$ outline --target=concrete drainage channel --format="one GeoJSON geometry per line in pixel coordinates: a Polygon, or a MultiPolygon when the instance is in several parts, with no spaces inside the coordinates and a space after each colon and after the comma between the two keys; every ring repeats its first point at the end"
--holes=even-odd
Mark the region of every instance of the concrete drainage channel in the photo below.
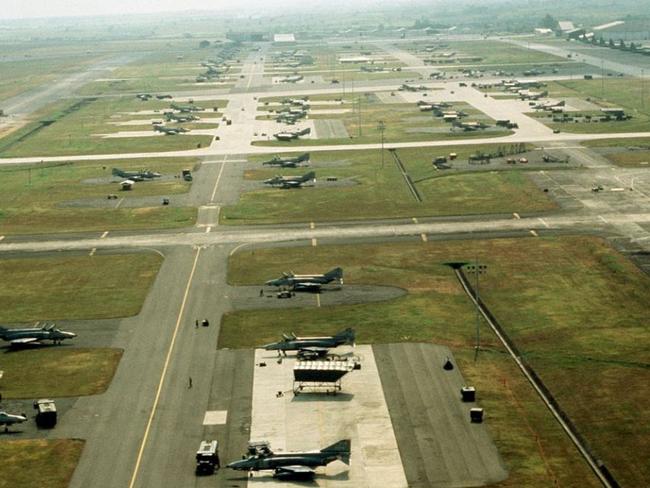
{"type": "Polygon", "coordinates": [[[414,198],[420,203],[423,201],[414,183],[411,178],[408,174],[395,149],[389,149],[389,151],[392,155],[399,170],[404,178],[408,188],[414,198]]]}
{"type": "Polygon", "coordinates": [[[462,266],[466,263],[449,263],[453,269],[463,289],[474,304],[478,307],[479,311],[499,340],[504,346],[519,368],[576,447],[598,478],[602,485],[608,488],[619,488],[620,486],[603,462],[595,457],[591,452],[586,442],[568,416],[562,409],[536,372],[525,362],[516,346],[480,298],[477,299],[476,294],[470,282],[462,271],[462,266]]]}

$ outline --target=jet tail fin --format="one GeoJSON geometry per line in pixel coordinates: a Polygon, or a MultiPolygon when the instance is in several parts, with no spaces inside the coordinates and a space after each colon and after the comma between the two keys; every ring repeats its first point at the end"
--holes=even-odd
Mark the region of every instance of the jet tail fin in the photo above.
{"type": "Polygon", "coordinates": [[[336,454],[341,460],[347,464],[349,464],[350,457],[351,451],[351,439],[345,439],[337,442],[327,447],[323,448],[320,452],[330,454],[336,454]]]}
{"type": "Polygon", "coordinates": [[[338,267],[328,271],[325,275],[325,277],[335,280],[334,279],[341,281],[343,277],[343,269],[339,267],[338,267]]]}
{"type": "Polygon", "coordinates": [[[339,339],[343,339],[345,340],[347,344],[354,344],[355,340],[355,332],[352,328],[348,328],[336,334],[335,338],[339,339]]]}
{"type": "Polygon", "coordinates": [[[122,177],[124,174],[125,173],[121,170],[117,168],[112,168],[112,175],[114,176],[118,176],[122,177]]]}

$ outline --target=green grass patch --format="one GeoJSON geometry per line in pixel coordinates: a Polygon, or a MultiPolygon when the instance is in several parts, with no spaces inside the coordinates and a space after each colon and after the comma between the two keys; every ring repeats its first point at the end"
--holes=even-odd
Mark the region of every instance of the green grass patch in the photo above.
{"type": "Polygon", "coordinates": [[[103,393],[110,383],[122,355],[122,350],[110,348],[49,347],[40,349],[8,351],[1,355],[4,373],[3,394],[4,398],[41,398],[82,396],[103,393]]]}
{"type": "MultiPolygon", "coordinates": [[[[632,119],[623,121],[593,122],[554,122],[549,119],[547,126],[569,132],[582,133],[628,132],[647,131],[650,120],[650,90],[644,89],[644,80],[634,77],[629,78],[607,78],[588,80],[566,80],[549,82],[547,88],[551,97],[556,98],[570,97],[586,99],[603,108],[619,107],[625,109],[627,114],[632,116],[632,119]]],[[[594,112],[591,114],[601,116],[601,112],[594,112]]]]}
{"type": "Polygon", "coordinates": [[[0,478],[0,488],[31,488],[35,486],[46,486],[50,488],[66,488],[69,483],[82,452],[85,441],[77,439],[58,439],[52,440],[38,439],[29,440],[5,440],[0,442],[0,457],[3,461],[3,474],[0,478]]]}
{"type": "Polygon", "coordinates": [[[56,163],[7,166],[0,168],[0,234],[26,234],[47,232],[98,231],[121,229],[179,227],[193,225],[196,215],[196,209],[183,207],[159,207],[129,208],[122,203],[119,208],[115,208],[120,200],[112,200],[116,203],[106,208],[92,208],[90,203],[84,205],[84,201],[91,202],[98,199],[106,199],[107,194],[119,194],[119,198],[127,200],[145,196],[169,196],[189,192],[190,183],[169,176],[179,174],[183,168],[195,169],[198,162],[196,158],[158,159],[69,163],[56,163]],[[159,172],[166,177],[139,183],[129,192],[118,191],[120,178],[113,178],[110,171],[115,167],[132,172],[145,168],[159,172]],[[81,202],[78,206],[70,207],[71,200],[81,202]]]}
{"type": "MultiPolygon", "coordinates": [[[[340,266],[344,268],[346,284],[372,284],[400,286],[408,290],[408,295],[392,301],[362,305],[272,311],[262,310],[229,313],[223,319],[219,347],[249,347],[279,338],[282,332],[311,333],[333,333],[345,325],[357,328],[359,343],[425,341],[449,345],[463,360],[463,369],[472,363],[475,320],[472,307],[444,262],[478,260],[487,266],[487,273],[481,277],[482,298],[589,442],[623,486],[645,486],[650,478],[650,468],[629,453],[647,451],[650,428],[638,422],[650,414],[647,402],[650,368],[648,353],[647,297],[650,292],[650,279],[603,240],[586,236],[569,236],[558,238],[533,238],[417,243],[363,244],[332,246],[243,250],[230,257],[229,280],[232,284],[258,284],[287,270],[309,273],[340,266]]],[[[522,380],[508,359],[499,359],[503,351],[489,331],[482,325],[481,353],[477,365],[463,374],[478,385],[488,385],[489,396],[488,411],[500,419],[497,425],[489,424],[507,462],[518,470],[503,486],[516,486],[517,475],[524,472],[527,486],[537,486],[533,480],[540,473],[582,486],[572,472],[572,463],[563,463],[563,453],[574,452],[568,443],[559,449],[555,444],[568,441],[557,429],[534,445],[535,435],[541,435],[540,414],[544,409],[532,393],[520,399],[516,390],[506,386],[522,380]]]]}
{"type": "Polygon", "coordinates": [[[0,323],[15,322],[43,321],[61,319],[94,319],[130,316],[138,313],[162,262],[162,257],[153,253],[107,255],[21,258],[0,260],[0,275],[4,277],[0,284],[0,323]]]}
{"type": "MultiPolygon", "coordinates": [[[[308,187],[296,190],[276,189],[265,189],[243,193],[238,204],[222,208],[221,223],[234,224],[348,220],[372,218],[411,217],[512,212],[541,212],[555,208],[555,204],[528,179],[523,172],[513,171],[470,173],[447,173],[435,170],[431,164],[431,149],[399,149],[398,154],[414,181],[424,201],[418,202],[413,198],[390,152],[385,151],[383,169],[379,151],[318,152],[312,155],[312,167],[281,171],[285,174],[302,174],[313,169],[321,181],[330,176],[335,176],[343,183],[338,186],[308,187]]],[[[436,148],[439,154],[457,153],[459,159],[467,158],[470,153],[481,150],[485,152],[495,151],[498,146],[486,145],[472,148],[454,147],[436,148]]],[[[258,180],[272,177],[278,169],[261,169],[248,172],[246,177],[258,180]]]]}
{"type": "MultiPolygon", "coordinates": [[[[208,145],[213,140],[211,136],[184,134],[173,136],[157,135],[150,137],[131,137],[107,138],[101,136],[121,132],[128,132],[145,130],[155,134],[149,119],[163,119],[162,111],[169,108],[169,100],[142,102],[132,96],[116,98],[87,98],[80,100],[60,102],[49,107],[42,112],[44,115],[16,131],[0,139],[0,154],[4,157],[53,156],[87,154],[101,154],[139,152],[160,152],[191,149],[208,145]],[[141,119],[144,124],[136,126],[119,126],[119,122],[141,119]],[[159,110],[161,114],[133,114],[144,110],[159,110]]],[[[219,102],[215,101],[205,107],[219,106],[219,102]]]]}
{"type": "MultiPolygon", "coordinates": [[[[495,121],[480,111],[465,103],[455,103],[451,110],[464,111],[467,115],[464,121],[480,121],[492,127],[487,129],[469,132],[454,127],[440,118],[433,117],[431,112],[421,112],[416,104],[398,103],[392,104],[384,103],[374,94],[367,93],[356,97],[346,97],[344,107],[350,111],[334,115],[324,114],[310,114],[310,119],[330,119],[335,118],[342,121],[349,135],[347,138],[311,139],[299,139],[300,145],[347,144],[379,143],[378,123],[383,120],[385,127],[384,138],[387,143],[438,140],[448,140],[478,137],[501,137],[512,133],[512,131],[495,126],[495,121]]],[[[254,141],[254,145],[287,146],[295,145],[296,141],[270,141],[254,141]]],[[[342,108],[338,104],[328,108],[342,108]]],[[[329,96],[332,100],[339,97],[329,96]]]]}

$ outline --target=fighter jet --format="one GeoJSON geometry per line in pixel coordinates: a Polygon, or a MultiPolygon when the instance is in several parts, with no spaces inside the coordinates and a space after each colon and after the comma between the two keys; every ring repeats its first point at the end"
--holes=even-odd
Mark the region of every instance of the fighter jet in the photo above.
{"type": "Polygon", "coordinates": [[[115,176],[128,179],[136,182],[140,181],[144,181],[147,179],[152,179],[157,177],[161,177],[160,173],[149,171],[151,170],[131,171],[125,171],[118,168],[112,168],[112,175],[115,176]]]}
{"type": "Polygon", "coordinates": [[[278,166],[284,168],[292,168],[297,167],[303,165],[300,163],[309,163],[310,157],[310,153],[305,153],[296,157],[282,157],[276,156],[269,160],[262,163],[263,165],[278,166]]]}
{"type": "Polygon", "coordinates": [[[50,340],[55,344],[59,344],[64,340],[76,337],[76,334],[56,328],[55,324],[47,324],[43,327],[23,328],[8,328],[0,327],[0,339],[10,343],[12,346],[16,346],[32,344],[42,344],[41,341],[50,340]]]}
{"type": "Polygon", "coordinates": [[[275,478],[284,479],[314,477],[314,467],[324,466],[336,460],[340,460],[346,464],[350,463],[351,447],[351,442],[348,438],[317,451],[274,453],[267,442],[250,444],[247,455],[243,459],[229,463],[227,467],[234,470],[247,471],[273,470],[275,478]]]}
{"type": "Polygon", "coordinates": [[[279,187],[287,189],[294,188],[299,188],[305,183],[309,181],[315,181],[316,174],[312,171],[302,176],[282,176],[278,175],[272,178],[265,180],[264,183],[275,187],[279,187]]]}
{"type": "Polygon", "coordinates": [[[199,117],[191,114],[180,115],[173,112],[165,112],[164,114],[167,121],[175,121],[180,123],[192,121],[199,120],[199,117]]]}
{"type": "Polygon", "coordinates": [[[183,105],[172,103],[170,106],[171,108],[179,111],[184,113],[186,112],[201,111],[205,110],[205,109],[199,106],[193,104],[183,105]]]}
{"type": "Polygon", "coordinates": [[[152,95],[150,94],[145,93],[141,94],[137,94],[136,97],[142,101],[147,101],[152,98],[152,95]]]}
{"type": "Polygon", "coordinates": [[[407,84],[403,84],[397,89],[400,91],[409,91],[414,92],[427,90],[427,87],[423,85],[419,85],[419,86],[407,84]]]}
{"type": "Polygon", "coordinates": [[[283,273],[283,277],[276,279],[267,281],[264,285],[271,286],[275,286],[279,287],[288,286],[297,291],[305,291],[309,288],[320,288],[323,284],[327,284],[333,281],[337,281],[341,284],[343,284],[343,268],[337,267],[324,274],[297,275],[292,272],[288,273],[283,273]]]}
{"type": "Polygon", "coordinates": [[[290,75],[292,76],[287,76],[278,80],[279,83],[296,83],[304,79],[305,78],[301,75],[290,75]]]}
{"type": "Polygon", "coordinates": [[[353,329],[348,328],[333,336],[313,337],[298,337],[294,334],[283,334],[281,341],[264,345],[263,348],[270,351],[277,350],[279,355],[287,355],[286,351],[294,351],[315,350],[333,348],[343,344],[354,345],[355,341],[355,333],[353,329]]]}
{"type": "Polygon", "coordinates": [[[311,128],[307,128],[297,131],[292,131],[282,132],[274,134],[275,138],[280,141],[291,141],[300,137],[311,133],[311,128]]]}
{"type": "Polygon", "coordinates": [[[180,133],[184,133],[189,132],[189,129],[182,127],[168,127],[158,124],[154,124],[153,126],[153,130],[157,132],[161,132],[165,134],[166,135],[176,135],[180,133]]]}
{"type": "Polygon", "coordinates": [[[9,426],[18,423],[22,423],[28,420],[27,419],[26,415],[10,414],[4,411],[0,411],[0,426],[4,424],[5,430],[4,428],[5,432],[8,432],[9,426]]]}

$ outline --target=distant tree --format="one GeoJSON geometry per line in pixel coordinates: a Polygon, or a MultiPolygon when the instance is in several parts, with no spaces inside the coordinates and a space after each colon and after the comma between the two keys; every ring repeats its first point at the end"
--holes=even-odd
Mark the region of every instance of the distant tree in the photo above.
{"type": "Polygon", "coordinates": [[[622,38],[619,41],[618,48],[624,50],[626,47],[625,43],[622,38]]]}
{"type": "Polygon", "coordinates": [[[202,40],[199,44],[199,48],[208,48],[210,45],[210,41],[206,40],[202,40]]]}
{"type": "Polygon", "coordinates": [[[631,42],[629,46],[629,50],[632,51],[636,51],[638,49],[637,45],[633,42],[631,42]]]}
{"type": "Polygon", "coordinates": [[[611,38],[610,37],[608,44],[610,48],[615,48],[616,46],[613,39],[611,38]]]}
{"type": "Polygon", "coordinates": [[[542,19],[541,26],[544,28],[552,29],[553,30],[557,30],[558,26],[558,21],[553,17],[549,14],[545,14],[547,15],[542,19]]]}
{"type": "Polygon", "coordinates": [[[599,37],[598,43],[600,46],[604,46],[606,44],[605,40],[602,36],[602,34],[600,38],[599,37]]]}

